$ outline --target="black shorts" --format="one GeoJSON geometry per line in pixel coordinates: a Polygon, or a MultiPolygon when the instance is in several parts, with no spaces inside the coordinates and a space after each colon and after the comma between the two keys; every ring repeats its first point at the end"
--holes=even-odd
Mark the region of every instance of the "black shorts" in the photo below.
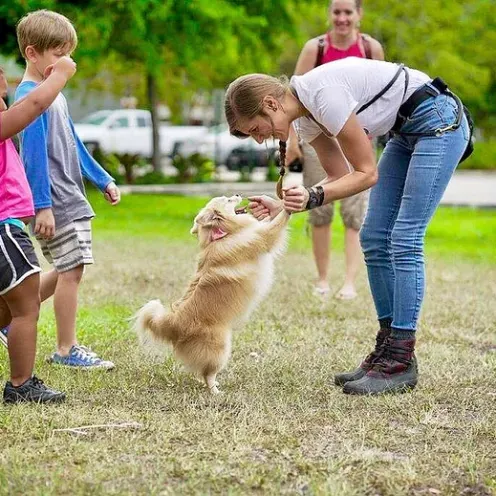
{"type": "Polygon", "coordinates": [[[19,227],[9,224],[0,224],[0,295],[7,293],[22,282],[31,275],[41,271],[37,257],[32,243],[27,233],[19,227]]]}

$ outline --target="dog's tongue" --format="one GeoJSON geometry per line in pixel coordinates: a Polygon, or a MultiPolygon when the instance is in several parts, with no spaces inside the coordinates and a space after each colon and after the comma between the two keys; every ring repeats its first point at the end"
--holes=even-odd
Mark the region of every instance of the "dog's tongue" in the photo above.
{"type": "Polygon", "coordinates": [[[226,232],[221,229],[217,227],[218,228],[213,228],[211,232],[211,237],[212,241],[215,241],[220,239],[226,236],[227,234],[226,232]]]}

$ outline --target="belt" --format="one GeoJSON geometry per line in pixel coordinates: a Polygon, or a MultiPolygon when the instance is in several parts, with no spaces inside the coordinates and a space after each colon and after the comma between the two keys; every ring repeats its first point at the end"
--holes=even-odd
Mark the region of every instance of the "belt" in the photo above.
{"type": "Polygon", "coordinates": [[[441,78],[437,77],[429,83],[419,88],[400,106],[395,123],[392,128],[393,132],[409,136],[438,136],[447,131],[456,129],[460,126],[463,114],[463,106],[459,98],[450,91],[446,83],[441,78]],[[413,113],[418,106],[425,101],[430,98],[438,96],[440,94],[446,94],[454,98],[458,105],[459,109],[457,119],[455,123],[444,128],[439,128],[435,130],[419,133],[411,133],[401,132],[400,129],[405,122],[413,113]]]}

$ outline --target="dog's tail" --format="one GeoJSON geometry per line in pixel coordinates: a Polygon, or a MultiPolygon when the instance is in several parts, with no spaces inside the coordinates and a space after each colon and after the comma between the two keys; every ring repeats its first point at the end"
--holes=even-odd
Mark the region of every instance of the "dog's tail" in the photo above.
{"type": "Polygon", "coordinates": [[[165,344],[173,344],[175,339],[175,333],[174,328],[171,322],[170,316],[162,304],[159,300],[151,300],[142,307],[134,316],[134,329],[138,336],[141,346],[152,354],[161,354],[165,344]]]}

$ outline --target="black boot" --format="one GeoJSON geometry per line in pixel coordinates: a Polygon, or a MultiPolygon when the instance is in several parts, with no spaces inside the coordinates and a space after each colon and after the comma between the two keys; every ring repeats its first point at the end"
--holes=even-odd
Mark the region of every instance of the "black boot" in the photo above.
{"type": "Polygon", "coordinates": [[[334,381],[336,385],[341,386],[345,384],[346,382],[355,381],[362,378],[370,370],[372,363],[382,352],[383,346],[386,339],[391,334],[391,326],[386,324],[387,325],[382,325],[376,336],[376,344],[375,348],[361,363],[356,369],[350,372],[335,374],[334,381]]]}
{"type": "Polygon", "coordinates": [[[343,392],[348,394],[367,395],[402,392],[413,389],[417,385],[418,371],[416,359],[414,352],[415,339],[400,340],[389,336],[386,340],[381,355],[374,360],[370,369],[361,379],[346,383],[343,388],[343,392]]]}

